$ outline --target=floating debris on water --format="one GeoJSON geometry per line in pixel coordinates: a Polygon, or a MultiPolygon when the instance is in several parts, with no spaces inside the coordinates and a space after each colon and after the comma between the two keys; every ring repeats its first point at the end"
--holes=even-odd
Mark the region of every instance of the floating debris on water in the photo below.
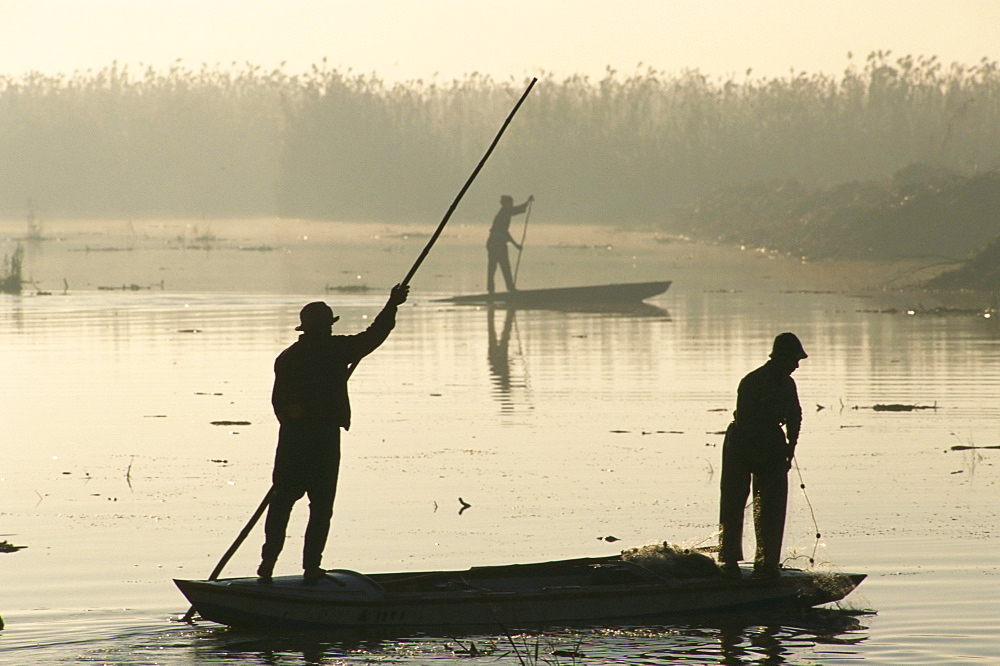
{"type": "Polygon", "coordinates": [[[586,656],[585,654],[577,650],[569,650],[557,649],[552,652],[553,657],[567,657],[573,659],[573,660],[585,658],[586,656]]]}
{"type": "Polygon", "coordinates": [[[6,540],[0,542],[0,553],[9,553],[16,552],[23,549],[27,548],[27,546],[18,546],[12,544],[6,540]]]}
{"type": "Polygon", "coordinates": [[[333,292],[346,293],[365,293],[369,291],[373,288],[363,284],[356,284],[354,285],[337,285],[335,286],[329,285],[324,286],[327,293],[333,292]]]}
{"type": "Polygon", "coordinates": [[[893,307],[881,309],[858,309],[857,313],[872,314],[919,316],[937,316],[941,317],[958,316],[972,316],[990,319],[996,315],[996,310],[992,308],[960,308],[939,306],[931,308],[916,307],[912,308],[897,308],[893,307]]]}
{"type": "Polygon", "coordinates": [[[155,283],[151,285],[144,286],[133,283],[129,284],[123,284],[120,286],[99,286],[96,288],[100,291],[133,291],[150,290],[157,287],[163,291],[165,283],[162,279],[159,283],[155,283]]]}
{"type": "MultiPolygon", "coordinates": [[[[898,404],[899,403],[885,404],[875,404],[869,408],[875,411],[905,412],[923,410],[936,410],[937,406],[936,402],[932,405],[898,404]]],[[[854,409],[861,409],[865,407],[855,406],[854,409]]]]}
{"type": "Polygon", "coordinates": [[[71,252],[82,252],[86,253],[95,252],[129,252],[134,251],[135,247],[119,247],[109,246],[95,247],[87,245],[82,248],[71,248],[66,251],[71,252]]]}
{"type": "Polygon", "coordinates": [[[814,295],[825,294],[832,294],[841,293],[831,290],[813,290],[802,289],[798,290],[782,290],[778,293],[785,294],[810,294],[814,295]]]}

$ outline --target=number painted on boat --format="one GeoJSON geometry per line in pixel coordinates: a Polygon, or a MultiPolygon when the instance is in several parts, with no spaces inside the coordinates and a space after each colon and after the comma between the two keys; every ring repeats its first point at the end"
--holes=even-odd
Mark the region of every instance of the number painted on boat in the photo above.
{"type": "Polygon", "coordinates": [[[387,608],[383,609],[363,611],[357,618],[357,623],[372,624],[384,624],[397,623],[405,619],[407,613],[403,610],[398,608],[387,608]]]}

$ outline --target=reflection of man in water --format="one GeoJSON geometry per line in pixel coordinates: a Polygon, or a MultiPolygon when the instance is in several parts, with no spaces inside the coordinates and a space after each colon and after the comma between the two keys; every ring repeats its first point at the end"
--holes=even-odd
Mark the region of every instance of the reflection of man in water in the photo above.
{"type": "Polygon", "coordinates": [[[509,229],[512,217],[524,213],[529,203],[533,201],[535,197],[531,196],[522,204],[514,207],[512,197],[508,195],[502,195],[500,199],[501,207],[494,219],[490,230],[487,243],[488,257],[487,291],[493,294],[495,290],[494,277],[498,265],[502,272],[508,292],[515,289],[507,248],[507,242],[511,243],[520,250],[521,246],[517,243],[511,235],[509,229]]]}
{"type": "Polygon", "coordinates": [[[792,373],[798,368],[799,361],[807,357],[799,340],[793,333],[782,333],[775,338],[769,361],[744,377],[739,384],[734,420],[727,429],[723,449],[720,513],[720,560],[726,573],[739,575],[739,561],[743,559],[742,542],[744,510],[752,485],[756,544],[754,574],[767,577],[780,575],[779,569],[787,500],[787,478],[800,430],[802,414],[792,373]]]}
{"type": "Polygon", "coordinates": [[[511,380],[508,348],[511,335],[514,315],[512,310],[506,309],[502,331],[498,337],[495,325],[495,307],[491,304],[487,310],[489,333],[488,358],[491,372],[495,384],[502,394],[509,395],[511,388],[511,380]]]}
{"type": "Polygon", "coordinates": [[[406,300],[409,287],[397,285],[391,290],[388,302],[366,330],[354,335],[332,335],[332,325],[339,319],[325,302],[308,303],[300,312],[300,338],[278,356],[274,365],[275,377],[272,394],[272,404],[280,426],[273,473],[273,487],[269,510],[265,523],[265,542],[257,575],[269,580],[284,543],[288,520],[294,503],[304,495],[309,497],[309,518],[305,534],[303,566],[305,579],[321,579],[325,573],[320,567],[323,551],[328,535],[338,477],[340,457],[340,428],[349,429],[351,416],[347,385],[351,367],[382,344],[394,328],[397,306],[406,300]]]}

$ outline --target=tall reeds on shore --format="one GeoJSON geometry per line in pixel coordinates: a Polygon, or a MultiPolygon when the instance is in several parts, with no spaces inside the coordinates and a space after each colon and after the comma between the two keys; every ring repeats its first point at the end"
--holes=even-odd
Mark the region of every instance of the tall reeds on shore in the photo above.
{"type": "Polygon", "coordinates": [[[20,294],[22,290],[23,281],[23,258],[24,254],[23,247],[18,243],[14,251],[9,255],[4,255],[2,265],[0,268],[0,293],[16,294],[20,294]]]}
{"type": "MultiPolygon", "coordinates": [[[[331,219],[412,220],[439,216],[485,148],[525,82],[501,81],[476,73],[455,81],[416,81],[390,85],[376,76],[330,69],[324,63],[301,75],[244,66],[188,68],[179,62],[166,73],[147,69],[134,74],[124,65],[61,76],[0,77],[0,203],[0,216],[16,216],[19,203],[30,197],[48,216],[241,216],[274,215],[331,219]]],[[[850,59],[842,75],[791,73],[785,77],[712,79],[694,69],[675,74],[648,69],[625,75],[609,69],[602,78],[543,76],[469,196],[471,201],[491,208],[500,193],[535,194],[548,219],[642,224],[661,220],[669,209],[722,186],[787,178],[822,185],[886,177],[911,163],[925,163],[971,175],[1000,166],[1000,70],[994,61],[945,66],[934,57],[897,57],[878,51],[859,64],[850,59]]]]}
{"type": "Polygon", "coordinates": [[[115,64],[101,71],[76,72],[71,76],[28,75],[20,78],[0,78],[0,150],[0,179],[9,184],[0,195],[0,214],[18,210],[16,203],[30,197],[49,216],[251,215],[273,210],[273,185],[281,127],[278,103],[283,84],[251,67],[234,72],[204,67],[195,73],[177,63],[166,74],[149,68],[134,76],[127,67],[115,64]]]}

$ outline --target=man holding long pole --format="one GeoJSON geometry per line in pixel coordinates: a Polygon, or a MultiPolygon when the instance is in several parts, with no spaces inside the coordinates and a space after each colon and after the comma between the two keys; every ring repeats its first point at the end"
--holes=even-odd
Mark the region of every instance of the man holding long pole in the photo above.
{"type": "Polygon", "coordinates": [[[507,246],[509,242],[520,250],[523,246],[513,239],[509,230],[513,216],[524,213],[534,199],[533,195],[520,205],[515,206],[511,195],[502,195],[500,199],[501,207],[495,217],[491,226],[486,246],[488,255],[487,290],[490,294],[495,293],[495,274],[498,267],[501,271],[508,291],[514,291],[516,288],[510,264],[507,246]]]}
{"type": "MultiPolygon", "coordinates": [[[[396,306],[406,300],[410,281],[427,256],[463,197],[494,150],[507,127],[530,92],[537,80],[533,78],[506,119],[478,164],[449,207],[435,231],[401,283],[393,288],[387,308],[396,306]]],[[[272,485],[247,523],[227,550],[209,576],[208,580],[217,580],[223,569],[247,537],[276,494],[276,488],[272,485]]],[[[318,305],[313,306],[314,314],[306,315],[320,317],[333,323],[332,311],[328,316],[325,312],[317,314],[322,308],[318,305]]],[[[267,568],[268,560],[263,560],[259,572],[265,580],[270,577],[272,570],[267,568]]],[[[193,605],[183,617],[181,621],[188,622],[193,620],[195,609],[193,605]]],[[[356,361],[346,370],[345,382],[358,366],[356,361]]],[[[265,544],[265,558],[274,551],[265,544]]],[[[336,435],[339,441],[339,429],[335,429],[336,435]]],[[[317,576],[317,572],[313,571],[309,576],[317,576]]],[[[280,514],[276,513],[275,518],[276,524],[280,514]]],[[[318,577],[324,575],[320,570],[318,577]]]]}
{"type": "MultiPolygon", "coordinates": [[[[304,577],[308,580],[322,578],[325,573],[320,566],[323,548],[328,534],[339,465],[339,429],[349,427],[350,417],[347,382],[360,360],[383,342],[394,327],[396,308],[407,299],[410,281],[430,251],[460,201],[493,151],[510,122],[536,82],[532,79],[478,164],[460,191],[402,282],[393,288],[386,306],[366,331],[354,336],[332,336],[332,326],[336,319],[327,305],[321,302],[309,303],[300,314],[302,335],[299,341],[283,352],[275,362],[275,381],[272,402],[281,426],[271,488],[244,532],[253,525],[265,505],[271,504],[265,524],[265,542],[257,576],[268,581],[282,547],[289,515],[293,504],[306,493],[310,498],[310,518],[307,526],[303,556],[304,577]],[[319,423],[306,422],[302,418],[323,421],[319,423]],[[290,443],[283,447],[282,437],[290,443]]],[[[212,574],[213,580],[243,538],[241,534],[212,574]]]]}
{"type": "Polygon", "coordinates": [[[278,356],[274,365],[275,377],[272,394],[272,405],[280,426],[273,472],[270,505],[265,523],[265,540],[258,577],[269,580],[284,543],[287,525],[294,504],[306,494],[309,499],[309,518],[305,534],[302,565],[305,580],[315,580],[324,577],[321,561],[330,526],[340,464],[340,430],[350,428],[351,411],[347,385],[352,368],[385,341],[394,327],[397,309],[407,298],[409,286],[395,285],[386,304],[367,329],[355,335],[332,335],[332,326],[339,319],[323,301],[309,303],[300,310],[300,338],[278,356]]]}

